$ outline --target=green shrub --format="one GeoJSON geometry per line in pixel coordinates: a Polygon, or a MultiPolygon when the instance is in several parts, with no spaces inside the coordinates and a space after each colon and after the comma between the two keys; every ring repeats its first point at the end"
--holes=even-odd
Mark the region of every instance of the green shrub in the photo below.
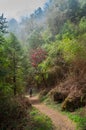
{"type": "Polygon", "coordinates": [[[48,89],[45,89],[41,91],[39,95],[39,97],[40,101],[41,101],[45,100],[49,91],[48,89]]]}
{"type": "Polygon", "coordinates": [[[84,58],[85,59],[86,58],[86,54],[85,47],[84,45],[79,43],[78,41],[74,39],[70,40],[71,39],[67,38],[65,39],[61,42],[61,43],[58,48],[62,53],[65,60],[69,62],[71,62],[78,58],[81,59],[79,58],[83,59],[84,58]]]}
{"type": "Polygon", "coordinates": [[[24,127],[28,121],[29,120],[30,122],[30,118],[31,117],[27,116],[27,112],[28,108],[30,111],[31,106],[28,99],[24,98],[25,97],[20,97],[10,98],[10,99],[6,97],[2,97],[1,99],[0,97],[0,129],[3,130],[9,130],[13,129],[18,130],[25,130],[24,127]]]}

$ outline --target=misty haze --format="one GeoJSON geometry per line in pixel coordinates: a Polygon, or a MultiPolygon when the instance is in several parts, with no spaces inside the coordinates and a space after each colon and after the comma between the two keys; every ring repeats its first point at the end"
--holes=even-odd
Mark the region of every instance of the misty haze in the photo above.
{"type": "Polygon", "coordinates": [[[14,0],[0,0],[0,130],[86,130],[86,0],[14,0]]]}

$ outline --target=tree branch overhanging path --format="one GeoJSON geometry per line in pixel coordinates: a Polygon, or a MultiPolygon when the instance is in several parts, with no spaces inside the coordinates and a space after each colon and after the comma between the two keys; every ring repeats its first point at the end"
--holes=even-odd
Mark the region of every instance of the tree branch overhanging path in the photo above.
{"type": "MultiPolygon", "coordinates": [[[[64,115],[63,115],[60,113],[58,112],[60,111],[54,110],[53,109],[46,106],[45,104],[41,103],[40,102],[37,96],[33,96],[35,97],[31,97],[30,100],[31,104],[36,108],[42,113],[48,116],[52,121],[55,127],[55,130],[75,130],[76,126],[74,123],[75,122],[72,122],[69,118],[64,115]]],[[[27,96],[28,98],[30,97],[28,96],[27,96]]]]}

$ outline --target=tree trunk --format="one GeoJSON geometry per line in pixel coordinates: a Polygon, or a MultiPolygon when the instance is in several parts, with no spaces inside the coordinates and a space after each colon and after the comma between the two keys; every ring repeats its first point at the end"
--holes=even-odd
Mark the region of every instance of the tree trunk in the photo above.
{"type": "Polygon", "coordinates": [[[13,65],[14,63],[13,67],[14,65],[13,72],[13,78],[14,90],[14,94],[15,96],[17,92],[16,87],[16,61],[15,57],[15,53],[14,51],[13,60],[13,65]]]}
{"type": "Polygon", "coordinates": [[[14,95],[16,95],[16,76],[15,74],[13,78],[14,88],[14,95]]]}
{"type": "Polygon", "coordinates": [[[43,73],[41,74],[43,82],[46,88],[48,87],[47,83],[44,77],[43,73]]]}

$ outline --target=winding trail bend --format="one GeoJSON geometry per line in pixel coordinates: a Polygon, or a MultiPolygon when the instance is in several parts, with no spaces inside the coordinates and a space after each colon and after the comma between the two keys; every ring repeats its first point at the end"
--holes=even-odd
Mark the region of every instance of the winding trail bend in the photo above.
{"type": "Polygon", "coordinates": [[[29,99],[32,105],[36,108],[42,113],[48,116],[52,121],[55,127],[55,130],[75,130],[76,126],[75,123],[70,120],[67,116],[63,115],[58,111],[56,110],[52,110],[54,109],[50,108],[44,104],[42,103],[40,103],[40,102],[37,96],[36,96],[29,98],[29,96],[27,96],[29,99]]]}

